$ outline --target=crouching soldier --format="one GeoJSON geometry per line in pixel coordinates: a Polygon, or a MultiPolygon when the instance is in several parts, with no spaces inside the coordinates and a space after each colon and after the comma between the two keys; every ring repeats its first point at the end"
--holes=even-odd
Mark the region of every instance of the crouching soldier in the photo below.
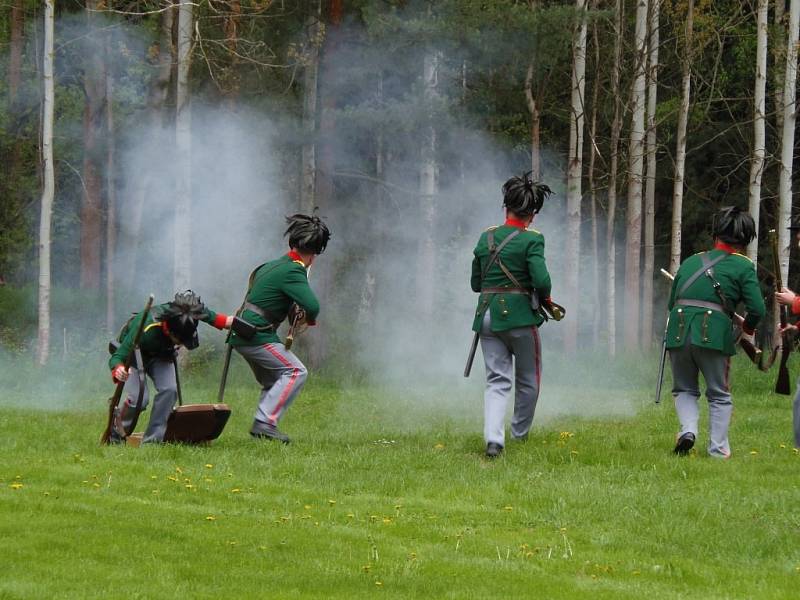
{"type": "Polygon", "coordinates": [[[317,256],[325,250],[330,237],[329,229],[319,217],[297,214],[287,218],[288,254],[259,266],[252,273],[246,299],[239,316],[255,327],[255,334],[248,339],[234,329],[229,342],[248,363],[262,389],[250,434],[257,438],[274,439],[288,444],[290,438],[278,429],[278,423],[305,384],[307,373],[306,367],[281,341],[277,333],[278,327],[288,317],[296,324],[314,325],[320,309],[319,302],[309,285],[307,272],[317,256]]]}
{"type": "Polygon", "coordinates": [[[752,261],[744,255],[745,247],[757,236],[753,219],[748,213],[734,207],[724,207],[714,216],[712,224],[713,249],[693,255],[682,263],[673,281],[668,307],[670,311],[665,346],[669,350],[674,384],[672,391],[680,427],[674,450],[679,455],[688,454],[697,438],[699,417],[698,400],[700,396],[698,374],[702,373],[706,383],[706,393],[709,409],[709,440],[707,451],[712,457],[729,458],[731,452],[728,437],[728,430],[733,408],[729,382],[730,357],[735,354],[735,337],[732,316],[736,306],[742,301],[747,311],[741,326],[744,335],[750,337],[766,311],[752,261]]]}
{"type": "Polygon", "coordinates": [[[497,457],[505,446],[505,413],[513,382],[515,389],[514,410],[511,425],[511,435],[516,439],[524,439],[531,428],[539,393],[541,370],[541,348],[538,328],[544,320],[543,314],[532,305],[532,296],[542,303],[550,303],[551,280],[545,263],[543,234],[527,228],[541,208],[546,197],[551,193],[548,187],[531,180],[529,172],[521,177],[515,176],[508,180],[502,188],[506,213],[506,222],[482,233],[474,251],[471,281],[472,290],[480,293],[472,331],[479,332],[487,379],[484,397],[484,434],[487,457],[497,457]]]}
{"type": "MultiPolygon", "coordinates": [[[[149,312],[136,314],[125,324],[116,342],[111,342],[113,351],[109,364],[115,382],[125,382],[124,399],[120,404],[117,417],[126,432],[132,432],[138,418],[139,412],[148,406],[149,394],[143,374],[151,378],[156,388],[156,392],[149,422],[141,443],[157,443],[163,441],[168,419],[177,398],[177,388],[175,355],[179,345],[191,350],[199,346],[197,326],[201,320],[219,329],[229,328],[233,318],[208,309],[191,290],[176,294],[173,301],[153,307],[149,312]],[[139,345],[142,362],[126,369],[123,363],[132,350],[135,334],[143,318],[144,323],[139,345]],[[137,410],[140,394],[140,370],[143,370],[141,381],[145,382],[141,394],[141,403],[137,410]]],[[[114,427],[110,440],[112,444],[124,441],[114,427]]]]}

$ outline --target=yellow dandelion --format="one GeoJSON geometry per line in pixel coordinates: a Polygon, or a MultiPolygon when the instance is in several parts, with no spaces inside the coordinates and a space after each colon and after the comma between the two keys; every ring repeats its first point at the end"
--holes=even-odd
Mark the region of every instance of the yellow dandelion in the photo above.
{"type": "Polygon", "coordinates": [[[25,486],[21,483],[16,482],[11,484],[10,483],[10,488],[15,490],[23,488],[25,486]]]}
{"type": "Polygon", "coordinates": [[[513,507],[511,506],[505,506],[504,505],[503,510],[508,511],[513,511],[513,507]]]}
{"type": "Polygon", "coordinates": [[[330,499],[329,498],[328,502],[330,506],[332,506],[336,504],[336,500],[330,499]]]}
{"type": "Polygon", "coordinates": [[[784,443],[780,444],[779,446],[781,449],[785,449],[786,448],[786,444],[782,444],[784,443]]]}
{"type": "Polygon", "coordinates": [[[94,488],[99,488],[100,486],[100,484],[96,482],[92,484],[94,488]]]}
{"type": "Polygon", "coordinates": [[[434,447],[435,449],[440,450],[444,448],[445,447],[444,444],[440,443],[436,443],[434,447]]]}
{"type": "Polygon", "coordinates": [[[579,453],[579,452],[575,450],[571,450],[570,453],[572,455],[578,455],[579,453]]]}
{"type": "Polygon", "coordinates": [[[210,469],[211,469],[215,466],[214,465],[209,463],[210,464],[205,464],[205,468],[210,469]]]}
{"type": "Polygon", "coordinates": [[[155,475],[151,475],[150,478],[152,480],[156,480],[157,478],[157,476],[155,475]]]}
{"type": "Polygon", "coordinates": [[[49,496],[50,494],[50,493],[46,491],[45,493],[44,491],[44,496],[49,496]]]}
{"type": "Polygon", "coordinates": [[[347,516],[349,518],[354,518],[354,514],[352,513],[348,513],[347,516]]]}
{"type": "Polygon", "coordinates": [[[392,519],[388,517],[384,517],[382,520],[383,523],[386,524],[391,523],[392,521],[392,519]]]}
{"type": "Polygon", "coordinates": [[[208,483],[212,483],[214,479],[207,477],[205,479],[204,477],[204,482],[208,483]]]}
{"type": "Polygon", "coordinates": [[[750,455],[757,455],[758,453],[758,451],[756,450],[751,450],[750,453],[750,455]]]}
{"type": "Polygon", "coordinates": [[[379,587],[380,587],[384,584],[380,581],[375,581],[375,585],[379,587]]]}
{"type": "Polygon", "coordinates": [[[400,504],[398,504],[393,507],[397,510],[403,509],[402,508],[404,507],[400,504]]]}
{"type": "Polygon", "coordinates": [[[181,468],[177,466],[176,465],[175,471],[180,474],[184,473],[183,472],[181,468]]]}
{"type": "Polygon", "coordinates": [[[365,573],[370,571],[371,569],[371,565],[369,564],[362,566],[362,571],[365,572],[365,573]]]}
{"type": "Polygon", "coordinates": [[[157,489],[153,490],[152,489],[152,494],[154,494],[155,495],[160,493],[161,492],[157,489]]]}
{"type": "Polygon", "coordinates": [[[241,492],[240,488],[233,488],[231,491],[231,493],[239,493],[241,492]]]}
{"type": "Polygon", "coordinates": [[[178,478],[173,476],[168,476],[167,479],[171,481],[177,482],[178,480],[178,478]]]}
{"type": "Polygon", "coordinates": [[[205,517],[205,520],[210,521],[215,521],[216,519],[216,517],[212,515],[209,515],[205,517]]]}
{"type": "Polygon", "coordinates": [[[310,505],[306,504],[305,506],[304,504],[304,508],[305,510],[309,510],[313,507],[310,505]]]}

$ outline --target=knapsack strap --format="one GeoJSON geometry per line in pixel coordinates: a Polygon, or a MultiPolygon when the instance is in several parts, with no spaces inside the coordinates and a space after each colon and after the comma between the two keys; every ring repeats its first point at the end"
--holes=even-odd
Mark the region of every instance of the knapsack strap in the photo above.
{"type": "Polygon", "coordinates": [[[701,276],[708,270],[728,256],[730,255],[726,252],[721,256],[711,259],[708,257],[709,251],[700,256],[702,264],[701,268],[691,275],[678,291],[677,298],[680,298],[685,291],[701,276]]]}
{"type": "Polygon", "coordinates": [[[494,231],[490,230],[487,234],[487,241],[490,252],[489,258],[481,274],[481,284],[486,276],[490,267],[499,259],[500,253],[505,246],[520,233],[520,229],[516,229],[503,239],[503,240],[499,245],[495,247],[494,242],[494,231]]]}

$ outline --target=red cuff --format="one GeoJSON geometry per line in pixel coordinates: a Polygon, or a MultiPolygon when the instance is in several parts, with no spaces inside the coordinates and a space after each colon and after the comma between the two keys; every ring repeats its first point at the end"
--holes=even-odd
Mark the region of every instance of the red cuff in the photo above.
{"type": "Polygon", "coordinates": [[[307,324],[309,326],[314,326],[316,325],[316,321],[315,320],[313,321],[307,321],[306,325],[307,324]]]}
{"type": "Polygon", "coordinates": [[[795,296],[795,298],[791,305],[791,312],[794,314],[800,314],[800,296],[795,296]]]}
{"type": "Polygon", "coordinates": [[[224,314],[218,313],[215,318],[212,324],[215,328],[220,329],[224,329],[226,322],[228,317],[224,314]]]}
{"type": "Polygon", "coordinates": [[[745,323],[743,323],[742,326],[742,331],[748,335],[753,335],[755,331],[755,328],[749,326],[745,323]]]}

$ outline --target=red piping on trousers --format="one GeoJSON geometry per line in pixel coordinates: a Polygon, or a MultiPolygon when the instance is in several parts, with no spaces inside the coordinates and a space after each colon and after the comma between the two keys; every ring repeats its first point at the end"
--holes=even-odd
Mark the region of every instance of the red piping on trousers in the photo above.
{"type": "Polygon", "coordinates": [[[540,340],[538,334],[538,330],[536,327],[532,327],[532,331],[534,340],[534,344],[536,356],[535,361],[535,373],[537,388],[538,390],[540,388],[541,370],[540,340]]]}
{"type": "Polygon", "coordinates": [[[276,407],[272,414],[268,415],[268,419],[273,425],[277,425],[276,420],[276,415],[280,412],[293,388],[298,375],[299,369],[295,367],[283,356],[273,348],[271,344],[265,344],[263,347],[279,360],[283,365],[292,369],[292,374],[286,388],[285,388],[280,397],[276,407]]]}

